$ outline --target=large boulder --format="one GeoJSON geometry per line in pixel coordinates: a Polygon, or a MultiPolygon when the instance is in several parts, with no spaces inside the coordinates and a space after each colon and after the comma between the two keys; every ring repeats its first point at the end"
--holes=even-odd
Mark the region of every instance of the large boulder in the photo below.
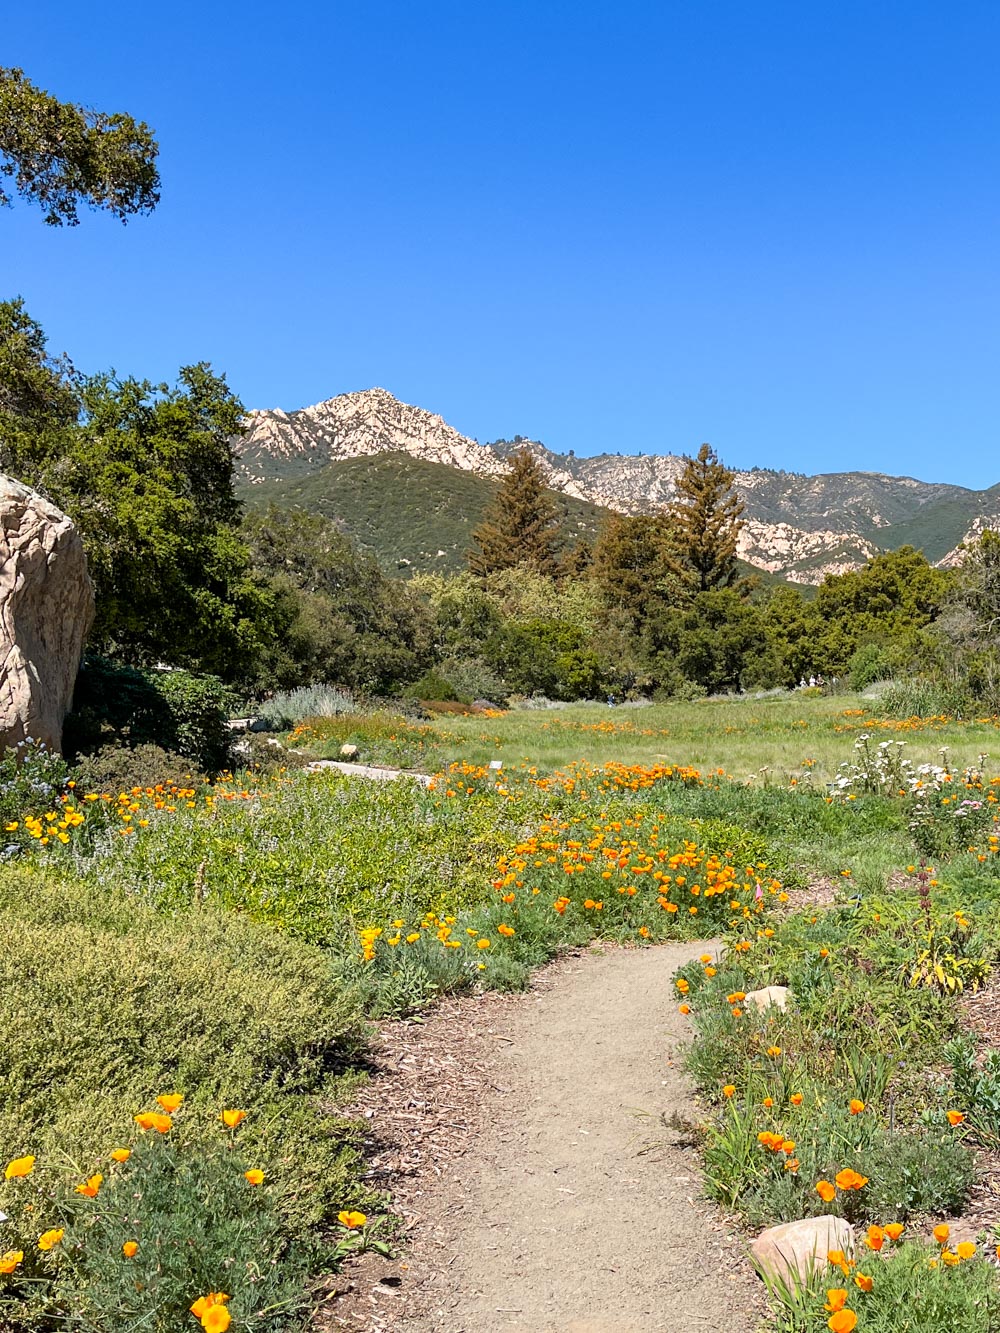
{"type": "Polygon", "coordinates": [[[26,486],[0,474],[0,749],[10,747],[29,737],[57,750],[61,745],[62,724],[71,702],[85,639],[94,618],[94,595],[80,534],[64,513],[26,486]]]}

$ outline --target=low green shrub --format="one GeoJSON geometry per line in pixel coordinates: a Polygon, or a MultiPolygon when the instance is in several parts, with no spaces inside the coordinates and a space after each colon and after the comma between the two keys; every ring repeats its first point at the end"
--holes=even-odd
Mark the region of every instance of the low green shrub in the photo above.
{"type": "Polygon", "coordinates": [[[105,793],[116,794],[130,791],[133,787],[188,786],[201,780],[201,775],[188,760],[157,745],[145,744],[134,747],[105,746],[95,753],[81,757],[73,769],[72,776],[79,793],[105,793]]]}
{"type": "Polygon", "coordinates": [[[110,886],[88,887],[23,868],[8,869],[0,879],[6,935],[0,973],[0,1157],[66,1151],[76,1160],[103,1151],[132,1125],[132,1114],[163,1091],[184,1091],[194,1106],[241,1106],[258,1111],[247,1129],[267,1161],[318,1192],[300,1199],[302,1216],[342,1206],[358,1192],[351,1175],[355,1154],[351,1129],[317,1114],[315,1098],[332,1099],[338,1087],[334,1072],[358,1046],[358,1005],[318,950],[256,923],[192,903],[197,889],[189,870],[188,902],[177,901],[170,916],[160,916],[147,904],[110,886]],[[264,1137],[263,1126],[274,1118],[280,1130],[264,1137]]]}
{"type": "Polygon", "coordinates": [[[5,824],[21,820],[25,814],[32,814],[54,808],[64,790],[69,774],[68,766],[60,755],[42,744],[29,740],[20,742],[0,753],[0,820],[5,824]]]}
{"type": "Polygon", "coordinates": [[[300,687],[289,691],[279,691],[260,703],[246,705],[250,713],[256,711],[256,723],[259,729],[274,732],[284,731],[309,718],[337,717],[362,711],[351,693],[329,684],[320,684],[300,687]]]}
{"type": "Polygon", "coordinates": [[[5,1182],[0,1198],[8,1217],[3,1244],[24,1257],[0,1288],[0,1312],[18,1327],[65,1328],[103,1333],[125,1326],[148,1333],[179,1333],[194,1326],[191,1307],[214,1292],[234,1323],[276,1332],[303,1326],[308,1307],[308,1252],[290,1237],[281,1197],[295,1188],[285,1177],[260,1171],[258,1157],[244,1152],[241,1129],[227,1130],[217,1114],[192,1117],[184,1107],[174,1117],[159,1116],[165,1131],[138,1133],[136,1125],[75,1167],[58,1157],[39,1157],[29,1175],[5,1182]],[[111,1158],[112,1149],[128,1157],[124,1162],[111,1158]]]}

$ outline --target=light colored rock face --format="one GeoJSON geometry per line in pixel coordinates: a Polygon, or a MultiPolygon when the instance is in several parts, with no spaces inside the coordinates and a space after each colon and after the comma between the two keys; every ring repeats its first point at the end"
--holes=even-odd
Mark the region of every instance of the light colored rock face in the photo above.
{"type": "Polygon", "coordinates": [[[762,1011],[770,1007],[774,1007],[784,1011],[788,1005],[789,992],[788,988],[781,986],[771,986],[750,992],[745,995],[744,1003],[753,1006],[762,1011]]]}
{"type": "Polygon", "coordinates": [[[29,737],[59,749],[64,717],[69,708],[86,635],[93,621],[94,596],[80,535],[68,517],[34,491],[6,477],[0,476],[0,750],[29,737]]]}
{"type": "MultiPolygon", "coordinates": [[[[826,575],[857,569],[879,550],[914,541],[913,520],[947,506],[969,514],[969,523],[954,531],[956,543],[966,529],[974,534],[996,510],[996,494],[943,484],[858,472],[814,476],[757,469],[735,473],[736,487],[747,509],[737,554],[751,565],[803,584],[819,584],[826,575]]],[[[514,444],[482,445],[451,427],[440,416],[401,402],[382,388],[341,395],[297,411],[267,410],[248,413],[245,437],[234,442],[238,473],[253,484],[277,475],[300,476],[335,461],[395,451],[495,478],[503,475],[514,444]]],[[[624,514],[652,513],[671,501],[684,460],[676,454],[607,454],[586,458],[555,453],[536,441],[523,440],[542,464],[552,489],[624,514]]],[[[956,563],[954,550],[941,561],[956,563]]]]}
{"type": "MultiPolygon", "coordinates": [[[[828,1267],[827,1255],[832,1250],[842,1250],[847,1257],[852,1253],[854,1245],[853,1230],[844,1219],[829,1214],[775,1226],[766,1230],[751,1244],[751,1252],[758,1267],[764,1274],[800,1285],[808,1282],[811,1271],[826,1271],[828,1267]]],[[[839,1285],[831,1280],[830,1286],[839,1285]]]]}

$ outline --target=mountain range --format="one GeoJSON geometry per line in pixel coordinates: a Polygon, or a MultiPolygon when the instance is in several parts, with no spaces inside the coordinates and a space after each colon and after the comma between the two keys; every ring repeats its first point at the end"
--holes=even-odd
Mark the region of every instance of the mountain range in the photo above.
{"type": "MultiPolygon", "coordinates": [[[[462,565],[470,534],[492,497],[514,450],[526,446],[539,458],[569,534],[592,538],[608,511],[635,514],[656,511],[670,501],[684,461],[680,454],[608,453],[586,458],[553,452],[537,441],[521,438],[484,444],[462,435],[439,416],[400,401],[382,388],[340,395],[297,411],[255,410],[248,413],[243,437],[234,441],[238,477],[249,504],[298,504],[333,518],[386,563],[401,568],[451,570],[462,565]]],[[[1000,526],[1000,484],[984,491],[868,472],[804,474],[758,468],[735,472],[735,483],[747,509],[738,552],[745,563],[793,582],[816,585],[825,575],[857,568],[877,552],[909,544],[923,550],[929,560],[946,566],[958,561],[960,544],[988,526],[1000,526]]]]}

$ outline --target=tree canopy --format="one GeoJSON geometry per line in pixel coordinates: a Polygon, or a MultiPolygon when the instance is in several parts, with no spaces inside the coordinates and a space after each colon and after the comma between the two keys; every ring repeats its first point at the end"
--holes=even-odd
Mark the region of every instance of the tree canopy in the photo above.
{"type": "Polygon", "coordinates": [[[474,575],[485,576],[505,569],[526,566],[542,574],[555,574],[559,566],[557,554],[559,533],[556,507],[546,487],[545,475],[538,461],[528,448],[521,448],[512,455],[510,468],[482,522],[471,535],[476,548],[469,554],[469,565],[474,575]]]}
{"type": "Polygon", "coordinates": [[[734,474],[720,462],[714,450],[704,443],[695,458],[686,457],[684,468],[677,481],[675,497],[668,511],[672,526],[676,569],[685,585],[694,593],[729,587],[736,581],[738,573],[736,554],[744,507],[734,489],[734,474]]]}
{"type": "MultiPolygon", "coordinates": [[[[63,102],[32,84],[20,68],[0,67],[0,175],[10,178],[15,194],[42,209],[47,225],[77,225],[79,204],[110,212],[124,223],[130,215],[150,213],[159,201],[158,146],[149,127],[124,113],[109,113],[63,102]]],[[[9,193],[0,186],[0,205],[8,206],[13,202],[9,193]]]]}

